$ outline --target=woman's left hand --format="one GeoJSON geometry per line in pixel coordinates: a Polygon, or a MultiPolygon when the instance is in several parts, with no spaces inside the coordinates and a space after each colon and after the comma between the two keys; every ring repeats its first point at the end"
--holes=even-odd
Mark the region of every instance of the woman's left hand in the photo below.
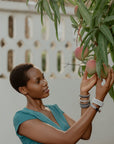
{"type": "Polygon", "coordinates": [[[97,74],[95,74],[91,77],[88,79],[87,78],[87,73],[88,75],[87,70],[85,70],[82,80],[80,87],[80,94],[83,95],[88,95],[89,94],[89,90],[96,84],[97,80],[97,74]]]}

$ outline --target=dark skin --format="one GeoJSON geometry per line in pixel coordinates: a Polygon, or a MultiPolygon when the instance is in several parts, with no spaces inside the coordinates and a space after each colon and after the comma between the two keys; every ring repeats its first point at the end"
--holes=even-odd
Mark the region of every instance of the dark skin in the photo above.
{"type": "MultiPolygon", "coordinates": [[[[91,124],[93,119],[96,114],[96,110],[94,109],[90,106],[91,107],[82,110],[81,113],[81,117],[77,122],[71,118],[65,113],[64,114],[65,117],[70,126],[70,128],[66,131],[65,132],[57,129],[48,124],[45,123],[37,119],[29,120],[22,123],[19,128],[18,133],[31,139],[38,142],[48,144],[72,144],[76,143],[79,139],[89,139],[91,134],[92,125],[91,124]]],[[[54,122],[59,125],[55,119],[49,108],[45,107],[42,101],[42,99],[48,97],[49,93],[48,84],[43,75],[41,71],[35,67],[32,68],[27,71],[27,74],[30,79],[27,83],[27,86],[21,87],[19,87],[19,91],[24,95],[26,96],[27,100],[27,108],[36,111],[38,111],[44,114],[48,117],[54,122]]],[[[94,76],[89,79],[87,79],[87,72],[86,70],[82,80],[80,88],[80,94],[84,95],[88,94],[90,89],[96,84],[96,98],[103,101],[107,93],[111,87],[114,82],[114,73],[111,69],[108,74],[108,77],[104,86],[101,85],[101,80],[97,78],[97,75],[92,75],[94,76]]]]}

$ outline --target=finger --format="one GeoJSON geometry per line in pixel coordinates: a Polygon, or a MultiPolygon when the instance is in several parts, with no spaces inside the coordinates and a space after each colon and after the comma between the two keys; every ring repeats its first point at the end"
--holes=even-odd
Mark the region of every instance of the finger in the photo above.
{"type": "Polygon", "coordinates": [[[95,83],[93,84],[96,84],[98,78],[96,74],[95,74],[90,78],[89,79],[90,83],[91,81],[95,83]]]}
{"type": "Polygon", "coordinates": [[[85,68],[84,76],[83,74],[83,79],[87,79],[87,75],[88,73],[86,69],[85,68]]]}
{"type": "Polygon", "coordinates": [[[111,76],[112,74],[110,85],[109,90],[111,88],[114,83],[114,73],[112,68],[111,71],[111,76]]]}
{"type": "Polygon", "coordinates": [[[108,87],[109,87],[111,79],[111,68],[108,72],[108,77],[107,75],[105,86],[108,87]]]}
{"type": "Polygon", "coordinates": [[[102,83],[103,79],[99,78],[98,77],[97,84],[98,86],[102,86],[102,83]]]}

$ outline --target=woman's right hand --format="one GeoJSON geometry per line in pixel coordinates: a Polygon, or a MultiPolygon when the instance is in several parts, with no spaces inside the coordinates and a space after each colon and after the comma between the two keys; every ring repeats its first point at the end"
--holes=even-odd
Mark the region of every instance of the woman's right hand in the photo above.
{"type": "Polygon", "coordinates": [[[108,75],[106,79],[105,78],[105,83],[106,84],[102,85],[102,81],[104,81],[102,79],[98,79],[96,86],[96,99],[98,99],[102,101],[103,101],[108,92],[114,83],[114,73],[113,69],[110,69],[108,73],[108,75]]]}

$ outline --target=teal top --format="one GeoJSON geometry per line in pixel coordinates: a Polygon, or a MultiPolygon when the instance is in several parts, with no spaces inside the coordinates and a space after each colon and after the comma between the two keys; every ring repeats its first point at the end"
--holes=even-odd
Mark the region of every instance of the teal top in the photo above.
{"type": "Polygon", "coordinates": [[[68,123],[63,114],[64,112],[59,108],[57,104],[53,104],[55,105],[46,105],[46,107],[48,107],[51,111],[54,117],[58,123],[60,125],[58,125],[51,120],[45,115],[43,113],[28,109],[29,108],[24,108],[21,110],[17,112],[16,113],[13,120],[14,125],[17,136],[19,137],[22,143],[23,144],[41,144],[41,143],[34,141],[24,136],[19,135],[18,133],[18,129],[20,125],[21,124],[25,121],[33,119],[37,119],[41,120],[41,121],[51,125],[52,126],[60,130],[61,130],[65,131],[69,129],[70,127],[68,123]]]}

